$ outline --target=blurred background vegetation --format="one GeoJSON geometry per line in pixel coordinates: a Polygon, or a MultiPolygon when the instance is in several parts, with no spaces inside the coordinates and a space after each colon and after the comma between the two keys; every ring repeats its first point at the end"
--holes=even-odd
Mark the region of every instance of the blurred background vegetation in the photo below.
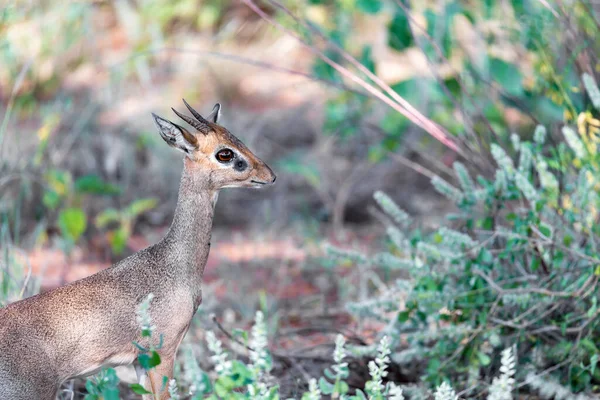
{"type": "MultiPolygon", "coordinates": [[[[207,113],[216,101],[224,104],[223,122],[278,173],[278,185],[267,191],[225,190],[217,205],[214,248],[206,274],[204,302],[181,353],[215,378],[204,342],[204,330],[224,331],[248,328],[258,308],[264,313],[274,361],[273,374],[283,396],[299,397],[329,363],[336,332],[345,335],[351,360],[348,387],[352,393],[369,379],[368,362],[384,335],[392,339],[388,380],[404,385],[407,398],[424,398],[447,379],[463,397],[487,396],[501,361],[499,352],[514,345],[518,366],[514,393],[552,398],[587,397],[600,390],[600,371],[596,369],[600,344],[597,294],[600,259],[597,252],[600,161],[597,154],[600,96],[597,86],[600,19],[598,5],[592,0],[454,0],[432,1],[386,0],[156,0],[72,1],[14,0],[0,8],[0,305],[90,274],[158,240],[168,227],[174,210],[181,167],[180,156],[161,143],[149,116],[151,111],[171,119],[170,107],[180,108],[181,97],[207,113]]],[[[181,387],[193,386],[190,363],[181,363],[181,387]]],[[[66,390],[79,396],[86,392],[81,383],[71,382],[66,390]]],[[[247,356],[224,337],[224,341],[242,361],[247,356]]]]}

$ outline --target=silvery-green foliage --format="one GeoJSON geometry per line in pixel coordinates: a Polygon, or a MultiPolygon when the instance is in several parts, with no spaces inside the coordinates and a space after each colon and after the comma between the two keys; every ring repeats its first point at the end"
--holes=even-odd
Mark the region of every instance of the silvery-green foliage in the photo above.
{"type": "Polygon", "coordinates": [[[448,382],[444,381],[441,385],[439,385],[434,394],[434,399],[437,400],[458,400],[458,395],[457,397],[456,393],[452,387],[448,382]]]}
{"type": "Polygon", "coordinates": [[[453,167],[464,194],[467,196],[472,196],[475,189],[474,183],[469,174],[469,173],[463,163],[458,162],[454,162],[453,167]]]}
{"type": "Polygon", "coordinates": [[[390,361],[389,356],[391,352],[390,347],[390,339],[385,335],[381,340],[378,347],[378,353],[376,358],[368,363],[369,372],[372,379],[366,383],[365,386],[366,391],[369,396],[369,399],[380,399],[384,390],[383,379],[388,375],[387,368],[390,361]]]}
{"type": "Polygon", "coordinates": [[[404,251],[408,251],[410,245],[404,234],[397,227],[393,226],[389,226],[386,231],[389,238],[400,250],[404,251]]]}
{"type": "Polygon", "coordinates": [[[520,147],[519,158],[519,165],[518,169],[520,173],[526,176],[529,172],[533,163],[533,157],[532,152],[528,144],[523,143],[520,147]]]}
{"type": "Polygon", "coordinates": [[[575,153],[576,157],[581,159],[585,157],[586,151],[583,143],[580,139],[578,135],[573,129],[568,126],[563,126],[562,131],[566,142],[573,151],[575,153]]]}
{"type": "Polygon", "coordinates": [[[487,398],[489,400],[513,400],[512,392],[514,388],[515,382],[514,376],[516,372],[516,362],[514,353],[512,348],[507,348],[502,352],[500,372],[500,376],[494,378],[492,384],[489,389],[489,394],[487,398]]]}
{"type": "Polygon", "coordinates": [[[386,252],[379,252],[372,258],[372,262],[377,265],[385,266],[392,269],[404,269],[409,270],[415,266],[415,262],[410,259],[400,258],[386,252]]]}
{"type": "Polygon", "coordinates": [[[473,239],[468,235],[446,227],[443,227],[438,230],[438,234],[441,236],[443,244],[451,247],[458,248],[469,248],[473,247],[477,245],[477,241],[473,239]]]}
{"type": "Polygon", "coordinates": [[[416,247],[418,254],[422,255],[432,261],[439,261],[446,260],[446,261],[454,259],[461,257],[460,249],[454,249],[444,248],[431,243],[425,242],[424,241],[418,243],[416,247]]]}
{"type": "MultiPolygon", "coordinates": [[[[361,321],[370,320],[385,324],[381,330],[397,344],[400,336],[408,345],[406,350],[391,346],[393,360],[405,366],[425,365],[424,379],[434,383],[448,377],[455,387],[463,389],[473,386],[479,378],[490,384],[492,399],[508,395],[499,388],[523,381],[527,368],[510,374],[508,352],[504,353],[502,372],[496,377],[490,374],[492,348],[517,344],[519,348],[546,349],[544,359],[536,357],[535,368],[547,369],[571,354],[578,360],[575,367],[563,366],[551,374],[564,377],[569,367],[579,371],[571,381],[574,391],[584,390],[591,380],[596,380],[592,345],[598,333],[596,319],[599,315],[594,280],[598,264],[598,223],[600,162],[588,162],[589,155],[577,133],[571,129],[572,141],[557,148],[547,148],[545,128],[538,126],[532,142],[511,137],[519,161],[517,170],[511,157],[498,144],[490,147],[498,166],[494,179],[479,176],[473,181],[461,164],[454,164],[458,188],[438,177],[431,180],[437,190],[451,200],[459,210],[434,233],[397,225],[388,229],[388,248],[365,257],[371,262],[361,264],[360,278],[374,283],[368,294],[347,303],[349,312],[361,321]],[[586,341],[578,341],[564,329],[574,330],[584,326],[586,341]],[[372,280],[373,271],[386,278],[372,280]],[[404,281],[402,288],[389,280],[404,281]],[[463,359],[457,354],[468,354],[469,359],[463,359]],[[498,335],[499,329],[511,335],[498,335]],[[558,348],[552,351],[551,342],[558,348]],[[495,332],[495,339],[488,333],[495,332]]],[[[351,355],[372,356],[378,351],[375,345],[360,346],[348,345],[351,355]]]]}
{"type": "Polygon", "coordinates": [[[513,148],[515,151],[518,151],[520,147],[520,138],[518,134],[514,133],[513,132],[510,136],[510,140],[513,148]]]}
{"type": "Polygon", "coordinates": [[[582,76],[582,80],[584,84],[586,90],[592,103],[596,110],[600,110],[600,91],[594,79],[590,74],[584,73],[582,76]]]}
{"type": "Polygon", "coordinates": [[[344,381],[349,375],[348,363],[345,361],[348,356],[345,346],[346,341],[343,335],[337,334],[335,341],[335,348],[333,354],[334,363],[331,368],[324,371],[325,377],[320,377],[319,382],[319,387],[323,394],[330,395],[334,398],[345,399],[345,396],[349,389],[348,384],[344,381]]]}
{"type": "Polygon", "coordinates": [[[567,400],[591,400],[595,398],[584,394],[575,394],[567,387],[561,384],[551,377],[547,376],[540,376],[533,373],[529,373],[526,378],[526,382],[533,390],[539,394],[542,399],[567,400]]]}
{"type": "Polygon", "coordinates": [[[320,400],[321,398],[321,392],[318,386],[317,381],[314,377],[309,380],[309,389],[307,393],[306,391],[302,397],[302,400],[320,400]]]}
{"type": "Polygon", "coordinates": [[[142,336],[146,337],[150,337],[154,331],[156,327],[152,323],[150,312],[150,306],[154,296],[152,293],[149,293],[147,297],[138,305],[136,312],[136,316],[138,324],[142,331],[142,336]]]}
{"type": "Polygon", "coordinates": [[[389,296],[384,294],[382,296],[360,302],[348,302],[346,306],[349,312],[358,316],[367,316],[384,321],[388,320],[381,315],[385,312],[388,312],[394,310],[399,300],[397,294],[388,292],[389,296]]]}
{"type": "Polygon", "coordinates": [[[207,331],[207,335],[206,337],[208,348],[213,354],[210,358],[214,364],[215,371],[221,375],[231,375],[232,363],[228,358],[227,353],[223,351],[221,341],[216,338],[215,334],[211,331],[207,331]]]}
{"type": "Polygon", "coordinates": [[[491,146],[491,152],[493,157],[500,168],[505,171],[508,176],[512,176],[515,171],[513,160],[509,157],[502,147],[494,143],[491,146]]]}
{"type": "Polygon", "coordinates": [[[251,333],[250,346],[252,350],[250,354],[251,365],[256,372],[257,376],[267,373],[271,370],[272,366],[270,355],[268,351],[268,347],[267,330],[264,315],[261,311],[257,311],[255,315],[255,322],[252,328],[251,333]]]}
{"type": "Polygon", "coordinates": [[[558,181],[554,175],[549,171],[547,162],[541,157],[539,157],[535,165],[540,179],[540,183],[542,188],[554,190],[558,189],[558,181]]]}
{"type": "Polygon", "coordinates": [[[394,363],[401,365],[407,365],[419,360],[422,358],[424,350],[426,350],[422,347],[414,346],[394,353],[391,357],[394,363]]]}
{"type": "Polygon", "coordinates": [[[534,140],[537,144],[542,145],[544,144],[546,140],[547,132],[545,126],[541,125],[537,125],[534,132],[534,137],[533,135],[534,140]]]}
{"type": "Polygon", "coordinates": [[[411,222],[411,218],[406,211],[402,210],[388,195],[380,191],[376,191],[373,196],[376,201],[379,205],[386,213],[389,216],[398,224],[401,226],[408,226],[411,222]]]}
{"type": "Polygon", "coordinates": [[[177,383],[175,379],[171,379],[169,382],[168,387],[168,392],[171,400],[181,400],[181,397],[178,390],[177,383]]]}
{"type": "Polygon", "coordinates": [[[347,260],[359,264],[363,264],[368,260],[362,253],[355,251],[346,249],[342,249],[331,245],[325,245],[325,251],[328,256],[334,259],[337,259],[341,261],[347,260]]]}
{"type": "Polygon", "coordinates": [[[333,359],[335,363],[332,367],[337,377],[342,378],[346,378],[348,375],[348,364],[344,361],[347,356],[345,348],[345,339],[343,335],[337,334],[335,341],[335,347],[333,355],[333,359]]]}
{"type": "Polygon", "coordinates": [[[431,181],[432,185],[438,192],[446,197],[455,203],[459,203],[463,200],[464,196],[462,192],[438,176],[435,176],[431,181]]]}
{"type": "MultiPolygon", "coordinates": [[[[434,342],[442,338],[458,340],[468,334],[472,333],[474,329],[470,324],[460,324],[458,325],[449,325],[448,327],[444,327],[444,329],[437,329],[425,330],[416,332],[411,335],[412,339],[418,340],[420,342],[434,342]]],[[[437,302],[439,304],[441,300],[437,302]]]]}
{"type": "Polygon", "coordinates": [[[388,387],[388,399],[391,400],[405,400],[402,388],[398,386],[393,382],[389,382],[388,387]]]}
{"type": "Polygon", "coordinates": [[[183,362],[183,380],[189,385],[189,395],[194,396],[194,398],[199,398],[209,391],[210,388],[208,384],[209,380],[207,375],[201,368],[196,359],[192,348],[188,347],[184,353],[183,362]]]}
{"type": "Polygon", "coordinates": [[[501,169],[497,169],[499,170],[496,170],[495,175],[494,188],[497,194],[502,195],[507,189],[508,185],[508,181],[507,176],[505,171],[501,169]]]}
{"type": "Polygon", "coordinates": [[[515,175],[515,183],[518,188],[526,199],[531,203],[534,203],[538,198],[538,192],[528,179],[521,173],[517,172],[515,175]]]}
{"type": "Polygon", "coordinates": [[[534,300],[530,294],[506,293],[502,294],[502,299],[506,305],[510,305],[519,306],[525,308],[529,306],[534,300]]]}

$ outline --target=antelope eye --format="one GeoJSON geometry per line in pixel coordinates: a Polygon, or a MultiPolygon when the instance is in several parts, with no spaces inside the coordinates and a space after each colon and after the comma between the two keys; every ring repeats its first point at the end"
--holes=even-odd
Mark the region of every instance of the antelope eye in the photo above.
{"type": "Polygon", "coordinates": [[[223,149],[218,152],[217,152],[216,156],[217,160],[224,163],[232,160],[234,154],[232,150],[228,149],[223,149]]]}

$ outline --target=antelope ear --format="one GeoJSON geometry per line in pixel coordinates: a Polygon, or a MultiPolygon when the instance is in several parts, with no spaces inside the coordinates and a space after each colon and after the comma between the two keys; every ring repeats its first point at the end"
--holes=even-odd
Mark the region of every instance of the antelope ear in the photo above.
{"type": "Polygon", "coordinates": [[[164,141],[171,146],[174,147],[183,152],[191,158],[191,153],[198,148],[197,138],[191,133],[184,128],[172,122],[160,117],[153,113],[152,114],[155,124],[158,129],[159,133],[164,141]]]}
{"type": "Polygon", "coordinates": [[[210,121],[214,123],[218,123],[221,115],[221,105],[220,103],[216,103],[211,112],[207,118],[210,121]]]}

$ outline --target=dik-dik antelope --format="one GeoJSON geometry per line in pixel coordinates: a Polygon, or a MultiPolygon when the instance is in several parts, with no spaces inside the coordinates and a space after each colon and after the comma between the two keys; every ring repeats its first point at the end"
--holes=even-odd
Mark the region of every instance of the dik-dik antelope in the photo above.
{"type": "Polygon", "coordinates": [[[163,385],[163,377],[171,378],[177,350],[202,299],[201,282],[209,251],[214,208],[219,190],[228,187],[244,187],[257,188],[274,184],[276,176],[271,169],[225,128],[217,124],[221,106],[216,104],[209,117],[204,118],[184,101],[194,119],[173,110],[177,115],[194,128],[194,132],[153,114],[155,124],[165,142],[185,154],[176,211],[169,231],[161,241],[94,275],[48,292],[13,303],[0,310],[0,399],[15,400],[53,399],[62,383],[70,378],[89,375],[104,367],[131,364],[139,353],[135,343],[144,344],[136,317],[136,308],[151,292],[154,296],[149,309],[156,334],[163,334],[164,342],[158,351],[162,361],[144,380],[147,389],[159,393],[162,400],[169,397],[163,385]]]}

